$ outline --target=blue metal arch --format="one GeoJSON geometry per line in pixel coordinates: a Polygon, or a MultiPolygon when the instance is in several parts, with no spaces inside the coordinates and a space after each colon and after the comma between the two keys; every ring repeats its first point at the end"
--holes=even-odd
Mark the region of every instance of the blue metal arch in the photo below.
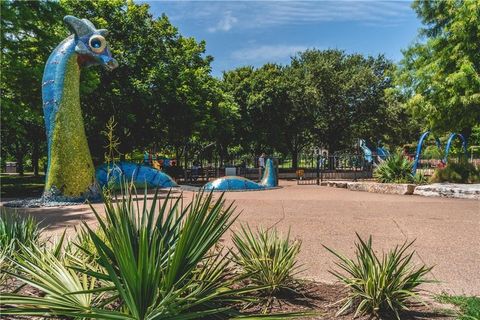
{"type": "MultiPolygon", "coordinates": [[[[415,158],[412,170],[412,174],[415,175],[417,169],[420,161],[420,159],[422,148],[424,141],[428,136],[430,133],[430,131],[425,131],[421,136],[418,142],[417,147],[415,158]]],[[[440,140],[436,137],[434,138],[438,149],[442,152],[440,140]]]]}
{"type": "Polygon", "coordinates": [[[462,143],[462,148],[467,156],[467,142],[465,138],[462,134],[452,133],[451,133],[447,141],[446,147],[445,150],[445,155],[443,161],[445,163],[447,163],[448,159],[448,155],[451,147],[451,144],[454,138],[458,136],[461,139],[462,143]]]}

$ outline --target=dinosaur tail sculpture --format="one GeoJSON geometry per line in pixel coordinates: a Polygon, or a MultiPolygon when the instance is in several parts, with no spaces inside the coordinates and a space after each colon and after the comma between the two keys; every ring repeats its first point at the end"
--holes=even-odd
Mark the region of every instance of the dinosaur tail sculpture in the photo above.
{"type": "Polygon", "coordinates": [[[219,178],[208,183],[204,187],[205,190],[212,191],[244,191],[263,190],[276,187],[278,185],[277,180],[276,171],[272,159],[267,159],[266,164],[265,170],[262,177],[260,184],[243,177],[235,176],[231,176],[219,178]]]}
{"type": "Polygon", "coordinates": [[[109,165],[105,164],[96,169],[96,179],[101,187],[111,184],[118,187],[122,181],[132,182],[139,187],[160,188],[165,188],[178,187],[171,177],[161,171],[151,167],[133,163],[131,162],[121,162],[109,165]]]}

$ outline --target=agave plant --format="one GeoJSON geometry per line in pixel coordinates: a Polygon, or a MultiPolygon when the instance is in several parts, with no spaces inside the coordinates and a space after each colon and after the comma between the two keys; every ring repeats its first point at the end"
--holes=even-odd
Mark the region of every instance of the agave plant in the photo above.
{"type": "Polygon", "coordinates": [[[401,310],[408,310],[408,303],[413,300],[421,301],[417,288],[420,285],[431,281],[427,280],[425,276],[433,269],[424,265],[416,266],[411,262],[415,252],[406,253],[415,241],[405,242],[402,246],[397,246],[387,253],[383,253],[381,257],[377,256],[372,247],[372,240],[371,235],[366,242],[357,234],[358,241],[356,245],[356,259],[351,259],[331,249],[323,246],[340,260],[335,263],[342,271],[330,271],[335,277],[345,284],[349,291],[348,296],[342,301],[343,305],[339,311],[338,315],[346,313],[349,309],[356,307],[355,315],[368,314],[376,317],[389,312],[393,313],[399,320],[401,310]]]}
{"type": "Polygon", "coordinates": [[[232,239],[236,250],[232,252],[233,260],[243,273],[256,285],[266,287],[262,291],[268,296],[273,296],[283,289],[292,290],[295,286],[294,276],[301,271],[296,259],[300,250],[301,244],[300,240],[290,241],[290,233],[283,237],[274,229],[267,230],[258,229],[254,233],[248,225],[242,225],[240,231],[233,234],[232,239]]]}
{"type": "Polygon", "coordinates": [[[408,159],[401,154],[396,154],[390,155],[386,160],[379,164],[377,168],[373,172],[374,177],[380,182],[385,183],[413,183],[416,181],[414,176],[412,175],[412,171],[413,163],[408,159]]]}
{"type": "MultiPolygon", "coordinates": [[[[234,303],[243,301],[242,294],[255,288],[232,289],[236,277],[227,273],[228,259],[224,259],[221,253],[212,253],[212,249],[236,218],[232,206],[225,207],[222,195],[214,202],[211,195],[198,194],[191,203],[184,207],[181,198],[174,200],[169,194],[164,202],[160,204],[158,192],[154,195],[153,200],[148,204],[146,191],[142,202],[135,196],[131,188],[123,188],[121,197],[105,201],[105,218],[92,208],[101,229],[97,233],[85,224],[84,227],[94,245],[96,269],[87,264],[82,266],[77,263],[61,264],[49,256],[47,260],[37,252],[32,252],[31,258],[19,264],[28,266],[24,270],[27,275],[13,274],[19,279],[36,287],[49,299],[18,295],[0,295],[2,302],[10,306],[0,311],[4,314],[43,314],[81,318],[122,319],[185,319],[208,318],[239,313],[233,309],[234,303]],[[73,284],[58,288],[60,275],[73,284]],[[72,278],[97,279],[93,288],[90,282],[78,282],[72,278]],[[41,269],[53,269],[39,274],[44,280],[34,277],[33,272],[41,269]]],[[[80,249],[87,253],[90,249],[79,244],[80,249]]]]}

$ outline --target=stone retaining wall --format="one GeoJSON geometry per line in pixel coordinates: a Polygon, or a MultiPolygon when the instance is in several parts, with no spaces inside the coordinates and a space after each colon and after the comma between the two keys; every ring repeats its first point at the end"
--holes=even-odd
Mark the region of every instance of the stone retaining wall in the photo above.
{"type": "Polygon", "coordinates": [[[480,200],[480,184],[461,184],[439,183],[429,185],[419,186],[415,188],[414,194],[417,195],[436,197],[458,198],[469,199],[473,199],[480,200]]]}
{"type": "Polygon", "coordinates": [[[345,188],[352,191],[362,191],[366,192],[390,194],[411,195],[416,195],[436,197],[461,198],[464,199],[475,199],[480,200],[480,184],[442,184],[438,183],[429,185],[417,186],[413,184],[399,184],[387,183],[365,182],[332,181],[331,181],[323,181],[320,185],[339,188],[345,188]]]}

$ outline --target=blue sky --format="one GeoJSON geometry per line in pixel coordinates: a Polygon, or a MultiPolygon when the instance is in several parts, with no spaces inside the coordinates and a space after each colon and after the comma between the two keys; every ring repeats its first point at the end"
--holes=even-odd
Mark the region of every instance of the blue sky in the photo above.
{"type": "Polygon", "coordinates": [[[384,54],[389,58],[397,62],[402,58],[401,49],[405,48],[415,40],[420,23],[410,5],[410,1],[345,1],[197,1],[161,1],[149,1],[152,14],[156,16],[165,13],[183,36],[191,36],[199,40],[205,40],[207,45],[207,54],[213,55],[212,72],[214,76],[221,76],[222,71],[246,65],[260,66],[266,62],[289,63],[290,57],[297,52],[310,48],[326,49],[331,48],[343,49],[350,53],[354,52],[372,55],[384,54]]]}

